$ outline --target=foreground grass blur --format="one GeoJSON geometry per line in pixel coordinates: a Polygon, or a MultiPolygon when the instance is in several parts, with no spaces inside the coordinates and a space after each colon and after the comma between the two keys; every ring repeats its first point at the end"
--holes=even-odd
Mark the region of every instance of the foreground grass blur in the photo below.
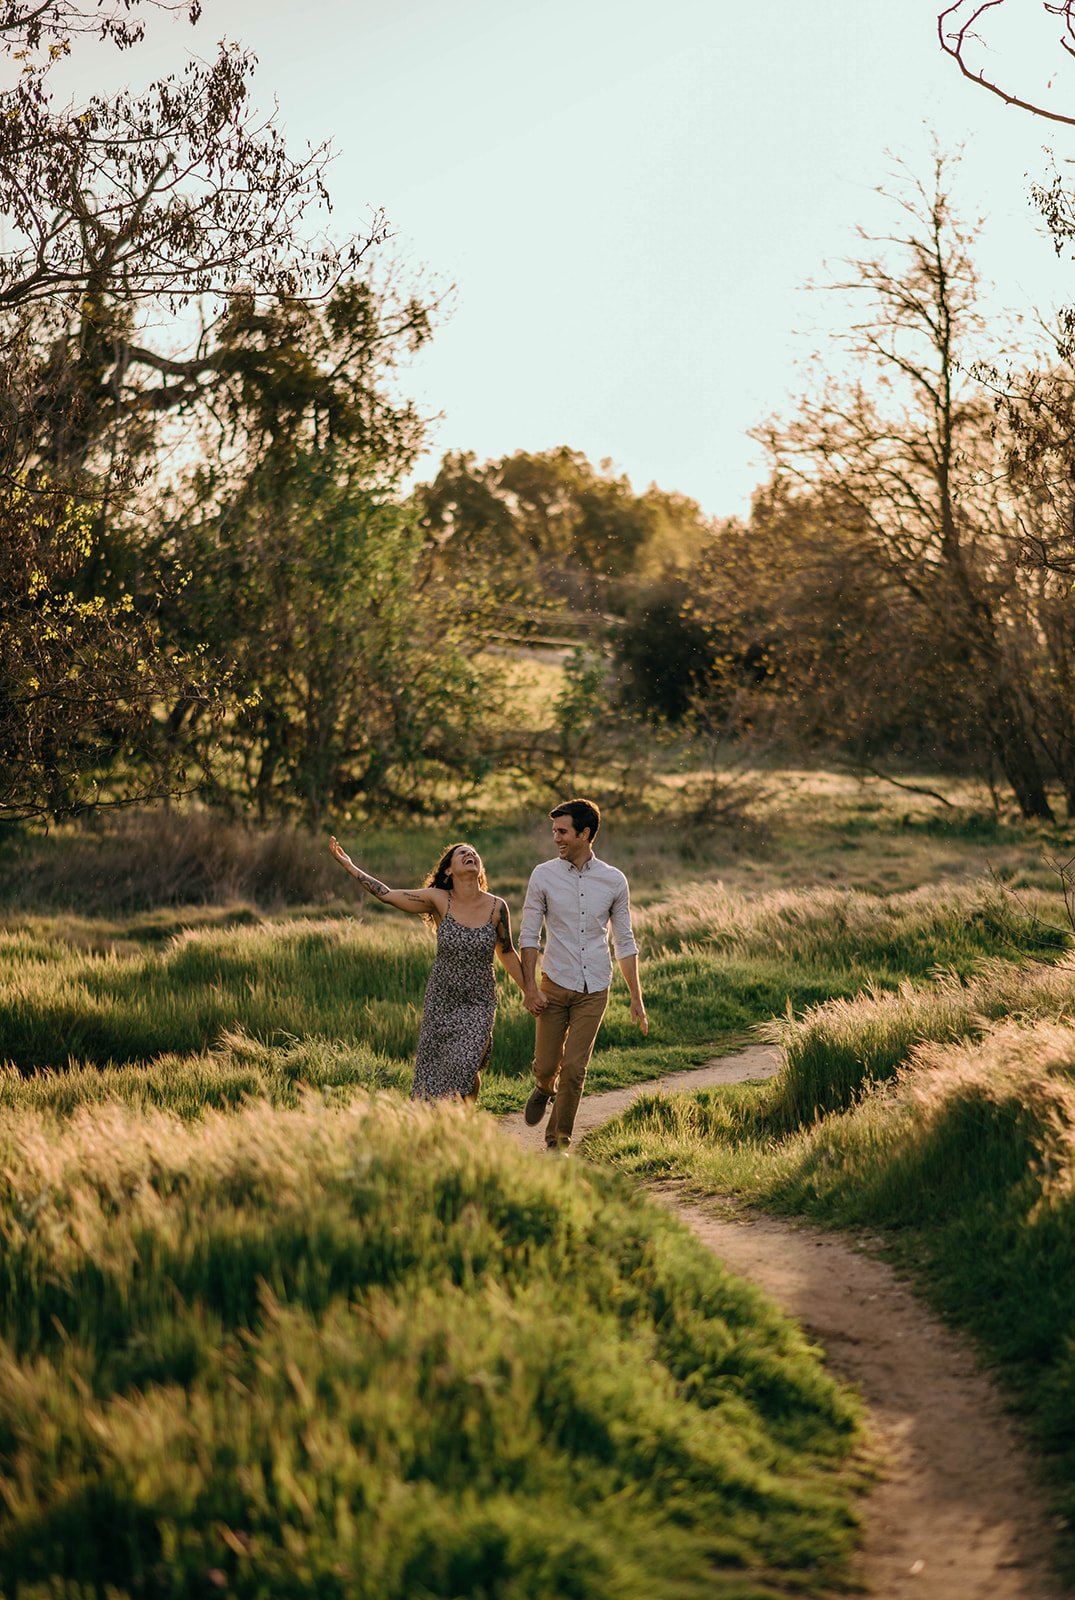
{"type": "Polygon", "coordinates": [[[757,1600],[838,1582],[854,1536],[856,1407],[824,1374],[805,1340],[659,1209],[637,1201],[613,1178],[523,1156],[486,1120],[362,1094],[335,1108],[308,1098],[291,1110],[260,1104],[187,1122],[168,1111],[87,1105],[61,1123],[44,1111],[6,1109],[0,1121],[0,1589],[23,1600],[54,1594],[398,1597],[480,1595],[527,1600],[720,1596],[757,1600]]]}

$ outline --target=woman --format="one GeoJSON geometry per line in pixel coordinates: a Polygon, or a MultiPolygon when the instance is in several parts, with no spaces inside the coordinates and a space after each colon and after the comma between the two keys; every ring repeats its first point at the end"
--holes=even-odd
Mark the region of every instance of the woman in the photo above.
{"type": "Polygon", "coordinates": [[[403,911],[431,917],[437,929],[437,955],[427,984],[417,1054],[412,1098],[462,1097],[465,1102],[476,1105],[482,1074],[490,1055],[496,1000],[493,958],[495,952],[511,978],[524,990],[521,962],[513,944],[507,902],[488,892],[483,864],[477,850],[465,843],[448,846],[421,890],[393,890],[358,867],[333,837],[330,842],[332,856],[376,898],[403,911]]]}

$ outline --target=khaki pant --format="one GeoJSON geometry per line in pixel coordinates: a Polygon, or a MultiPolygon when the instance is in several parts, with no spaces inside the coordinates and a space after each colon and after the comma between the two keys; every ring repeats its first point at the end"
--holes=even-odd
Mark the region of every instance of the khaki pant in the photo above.
{"type": "Polygon", "coordinates": [[[535,1051],[533,1067],[538,1086],[543,1092],[555,1095],[546,1130],[546,1143],[562,1147],[569,1144],[594,1044],[609,999],[609,990],[582,992],[563,988],[543,974],[541,986],[548,1005],[535,1019],[535,1051]]]}

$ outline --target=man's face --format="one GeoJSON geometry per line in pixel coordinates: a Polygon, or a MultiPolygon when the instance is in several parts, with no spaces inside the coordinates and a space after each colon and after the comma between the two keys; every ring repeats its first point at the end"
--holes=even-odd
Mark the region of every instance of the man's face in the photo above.
{"type": "Polygon", "coordinates": [[[570,815],[552,818],[552,833],[554,845],[561,859],[572,859],[575,855],[585,854],[589,845],[589,829],[584,829],[581,834],[577,832],[570,815]]]}

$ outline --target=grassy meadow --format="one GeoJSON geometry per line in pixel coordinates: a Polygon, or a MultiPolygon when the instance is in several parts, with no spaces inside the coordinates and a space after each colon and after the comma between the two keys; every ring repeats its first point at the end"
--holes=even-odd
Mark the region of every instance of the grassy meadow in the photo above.
{"type": "MultiPolygon", "coordinates": [[[[192,1058],[227,1069],[259,1047],[284,1053],[322,1046],[317,1081],[330,1087],[337,1071],[347,1084],[405,1084],[416,1045],[423,991],[433,952],[432,936],[424,922],[380,911],[361,920],[350,916],[290,917],[179,930],[167,941],[131,942],[95,950],[67,941],[54,919],[42,926],[30,920],[0,932],[0,1038],[6,1063],[23,1073],[95,1070],[192,1058]]],[[[836,995],[853,995],[865,984],[895,987],[909,975],[920,980],[939,966],[967,975],[985,958],[1051,948],[1056,938],[992,885],[966,884],[885,897],[859,891],[781,890],[754,898],[713,884],[687,882],[666,901],[639,908],[636,921],[645,950],[645,989],[655,1027],[644,1043],[632,1028],[623,983],[616,985],[589,1083],[598,1090],[688,1065],[737,1042],[753,1024],[836,995]]],[[[528,1088],[533,1025],[517,991],[502,977],[492,1068],[483,1092],[485,1109],[500,1111],[521,1105],[528,1088]]]]}
{"type": "MultiPolygon", "coordinates": [[[[174,814],[4,847],[0,959],[0,1591],[13,1597],[196,1595],[594,1597],[823,1594],[844,1585],[865,1480],[857,1409],[793,1328],[634,1190],[636,1175],[671,1174],[696,1187],[929,1242],[932,1292],[1014,1368],[1037,1360],[1031,1404],[1060,1420],[1075,1388],[1060,1329],[1070,1331],[1069,1102],[1075,980],[1042,852],[1063,842],[998,822],[970,804],[941,820],[923,797],[879,795],[836,775],[795,774],[745,823],[719,830],[654,817],[609,830],[601,848],[632,876],[651,1036],[632,1031],[619,984],[588,1079],[591,1091],[681,1068],[766,1030],[783,1044],[788,1065],[773,1085],[657,1100],[587,1144],[603,1167],[535,1161],[510,1147],[490,1118],[405,1101],[432,938],[425,925],[361,900],[314,840],[254,835],[174,814]],[[1013,1317],[1029,1284],[1035,1316],[1013,1317]]],[[[466,827],[517,918],[529,865],[547,853],[541,816],[466,827]]],[[[531,1021],[504,981],[485,1109],[518,1107],[528,1090],[531,1021]]],[[[419,882],[446,838],[417,827],[342,836],[358,860],[400,886],[419,882]]]]}

